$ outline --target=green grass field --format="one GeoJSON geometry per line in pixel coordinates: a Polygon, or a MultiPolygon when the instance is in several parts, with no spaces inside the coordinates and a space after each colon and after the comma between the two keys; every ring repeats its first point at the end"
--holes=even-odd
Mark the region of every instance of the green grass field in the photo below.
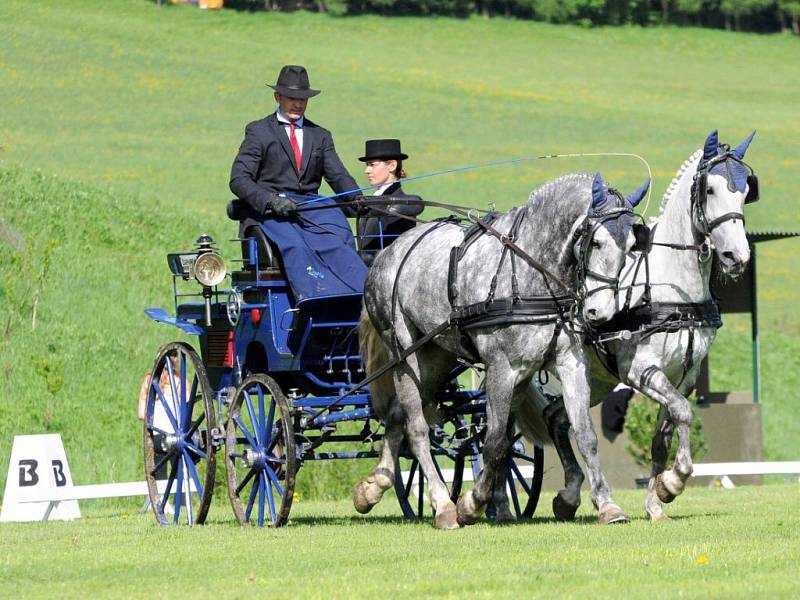
{"type": "Polygon", "coordinates": [[[84,519],[72,522],[3,524],[3,542],[0,546],[0,594],[6,597],[121,598],[201,597],[206,598],[430,598],[584,598],[796,598],[796,571],[800,557],[798,485],[776,485],[733,489],[691,489],[670,508],[673,521],[654,525],[640,517],[642,492],[620,491],[617,498],[634,519],[629,525],[597,526],[594,513],[583,506],[575,523],[554,523],[546,508],[551,498],[543,495],[541,513],[531,522],[499,527],[486,522],[454,532],[435,531],[430,522],[415,523],[402,520],[395,500],[389,494],[373,515],[359,517],[347,502],[297,502],[290,525],[278,530],[240,529],[231,519],[227,503],[217,502],[205,527],[159,529],[151,515],[139,515],[132,503],[127,511],[84,508],[84,519]]]}
{"type": "MultiPolygon", "coordinates": [[[[0,487],[15,433],[61,432],[77,483],[141,479],[140,423],[134,417],[139,384],[161,343],[183,336],[143,317],[143,307],[171,307],[170,281],[164,259],[167,252],[189,248],[201,231],[227,241],[237,229],[224,215],[229,169],[247,122],[274,110],[269,87],[282,63],[305,63],[322,95],[310,102],[309,117],[333,130],[340,156],[361,182],[359,157],[365,138],[400,137],[411,158],[406,165],[411,175],[487,161],[552,153],[611,151],[641,153],[652,165],[655,190],[648,213],[655,214],[661,194],[684,159],[717,127],[723,140],[737,144],[752,128],[759,131],[747,158],[760,176],[763,202],[746,210],[751,230],[800,229],[795,190],[800,154],[800,124],[795,115],[800,79],[800,47],[793,36],[736,34],[698,29],[654,28],[584,29],[498,19],[333,18],[312,14],[259,14],[200,11],[191,7],[159,7],[147,0],[65,0],[59,2],[4,0],[0,5],[0,295],[0,378],[0,487]]],[[[766,456],[794,460],[800,443],[800,424],[795,407],[800,359],[799,279],[794,268],[800,243],[786,240],[759,248],[766,456]]],[[[504,208],[522,203],[530,190],[557,173],[599,170],[624,189],[634,188],[648,175],[639,162],[618,157],[530,162],[426,179],[408,184],[407,189],[434,200],[504,208]]],[[[750,381],[748,321],[730,318],[715,347],[712,368],[716,389],[746,389],[750,381]]],[[[302,493],[341,499],[368,462],[335,469],[302,470],[299,483],[302,493]]]]}

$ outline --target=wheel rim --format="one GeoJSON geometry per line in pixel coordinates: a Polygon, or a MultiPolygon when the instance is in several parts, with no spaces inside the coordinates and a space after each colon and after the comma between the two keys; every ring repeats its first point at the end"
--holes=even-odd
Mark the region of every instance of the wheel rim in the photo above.
{"type": "Polygon", "coordinates": [[[189,345],[181,343],[171,343],[159,350],[152,372],[145,408],[144,435],[144,452],[145,472],[151,506],[158,522],[163,526],[182,524],[191,526],[205,521],[212,498],[215,472],[215,457],[211,433],[215,425],[215,417],[208,380],[202,361],[189,345]]]}
{"type": "Polygon", "coordinates": [[[229,493],[234,513],[241,525],[252,524],[262,527],[283,525],[287,521],[294,493],[294,482],[296,470],[296,452],[292,425],[286,400],[276,383],[269,377],[262,375],[252,375],[245,380],[237,390],[230,410],[226,431],[226,467],[229,493]]]}

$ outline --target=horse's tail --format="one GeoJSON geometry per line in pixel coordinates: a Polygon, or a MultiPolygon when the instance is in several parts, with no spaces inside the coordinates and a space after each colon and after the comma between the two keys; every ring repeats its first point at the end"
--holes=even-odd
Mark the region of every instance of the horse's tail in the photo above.
{"type": "Polygon", "coordinates": [[[552,444],[552,440],[549,434],[546,422],[544,416],[544,409],[547,405],[548,401],[541,392],[537,386],[532,383],[528,387],[528,391],[523,400],[516,408],[514,412],[516,425],[519,430],[527,440],[539,445],[552,444]]]}
{"type": "MultiPolygon", "coordinates": [[[[359,325],[359,348],[365,367],[367,376],[374,372],[390,361],[390,354],[379,333],[372,322],[366,310],[363,308],[359,325]]],[[[369,384],[372,406],[376,413],[382,420],[388,413],[391,401],[395,395],[395,391],[391,369],[369,384]]]]}

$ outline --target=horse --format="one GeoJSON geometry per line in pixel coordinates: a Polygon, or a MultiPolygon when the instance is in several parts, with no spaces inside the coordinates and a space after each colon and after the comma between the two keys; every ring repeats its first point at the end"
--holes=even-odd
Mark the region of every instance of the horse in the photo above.
{"type": "MultiPolygon", "coordinates": [[[[367,513],[393,484],[403,430],[428,482],[436,528],[451,529],[476,522],[488,501],[508,446],[508,427],[511,408],[526,394],[533,376],[544,364],[554,364],[565,385],[565,401],[583,456],[589,466],[593,497],[603,523],[627,519],[613,499],[596,455],[597,439],[589,413],[588,365],[579,328],[570,312],[579,312],[588,323],[599,324],[613,316],[617,278],[634,240],[632,233],[633,208],[645,195],[649,182],[627,198],[605,185],[599,175],[571,174],[555,179],[532,192],[526,205],[497,216],[489,225],[482,218],[471,231],[448,219],[407,231],[377,257],[366,279],[359,343],[368,376],[403,353],[406,358],[370,385],[373,409],[384,420],[385,436],[379,463],[368,478],[355,484],[353,498],[357,512],[367,513]],[[447,381],[459,360],[485,364],[487,426],[482,450],[484,466],[473,487],[454,505],[430,455],[429,424],[435,412],[434,394],[447,381]]],[[[500,518],[514,518],[507,509],[500,518]]]]}
{"type": "MultiPolygon", "coordinates": [[[[605,331],[634,330],[631,335],[600,345],[592,363],[593,405],[599,403],[619,381],[660,403],[658,423],[652,442],[653,463],[645,504],[646,513],[655,521],[668,518],[662,507],[682,493],[693,468],[690,448],[691,408],[686,396],[693,388],[701,365],[722,322],[708,283],[714,255],[724,276],[735,278],[743,274],[751,254],[746,236],[743,205],[758,200],[757,177],[743,159],[756,132],[752,132],[737,148],[719,144],[716,130],[706,137],[705,143],[683,163],[664,194],[659,215],[650,222],[652,235],[649,253],[633,252],[628,257],[620,279],[619,302],[624,305],[612,321],[604,324],[605,331]],[[665,469],[674,429],[678,432],[678,449],[672,468],[665,469]]],[[[562,405],[554,396],[546,397],[538,390],[533,390],[534,400],[520,406],[515,421],[525,437],[543,443],[542,426],[553,440],[565,471],[565,486],[553,500],[553,511],[558,520],[572,520],[579,505],[583,474],[569,443],[569,425],[562,405]]]]}

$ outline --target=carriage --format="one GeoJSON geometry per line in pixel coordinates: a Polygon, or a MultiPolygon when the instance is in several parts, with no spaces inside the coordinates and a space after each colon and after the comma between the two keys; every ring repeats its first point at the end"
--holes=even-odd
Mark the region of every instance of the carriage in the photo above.
{"type": "MultiPolygon", "coordinates": [[[[231,272],[209,236],[200,235],[193,250],[168,254],[167,260],[173,281],[174,315],[156,307],[144,311],[154,321],[173,326],[198,339],[194,345],[177,340],[159,348],[143,398],[145,472],[152,508],[160,525],[204,523],[216,488],[217,456],[222,456],[228,493],[236,520],[242,525],[281,526],[288,521],[298,475],[306,461],[352,459],[377,457],[383,430],[371,406],[358,341],[358,326],[362,303],[361,282],[346,282],[350,269],[328,275],[344,280],[345,286],[334,294],[308,295],[298,293],[289,268],[290,254],[276,236],[258,224],[240,229],[241,258],[227,262],[238,265],[231,272]]],[[[481,469],[481,447],[486,421],[485,393],[469,374],[474,365],[460,364],[437,394],[437,421],[429,435],[438,473],[451,473],[449,490],[454,501],[481,469]]],[[[516,517],[531,517],[537,507],[543,475],[543,449],[514,436],[506,467],[507,490],[516,517]]],[[[402,448],[403,468],[395,471],[395,490],[403,515],[411,520],[425,517],[425,478],[408,448],[402,448]]],[[[360,260],[354,244],[352,255],[360,260]]]]}

